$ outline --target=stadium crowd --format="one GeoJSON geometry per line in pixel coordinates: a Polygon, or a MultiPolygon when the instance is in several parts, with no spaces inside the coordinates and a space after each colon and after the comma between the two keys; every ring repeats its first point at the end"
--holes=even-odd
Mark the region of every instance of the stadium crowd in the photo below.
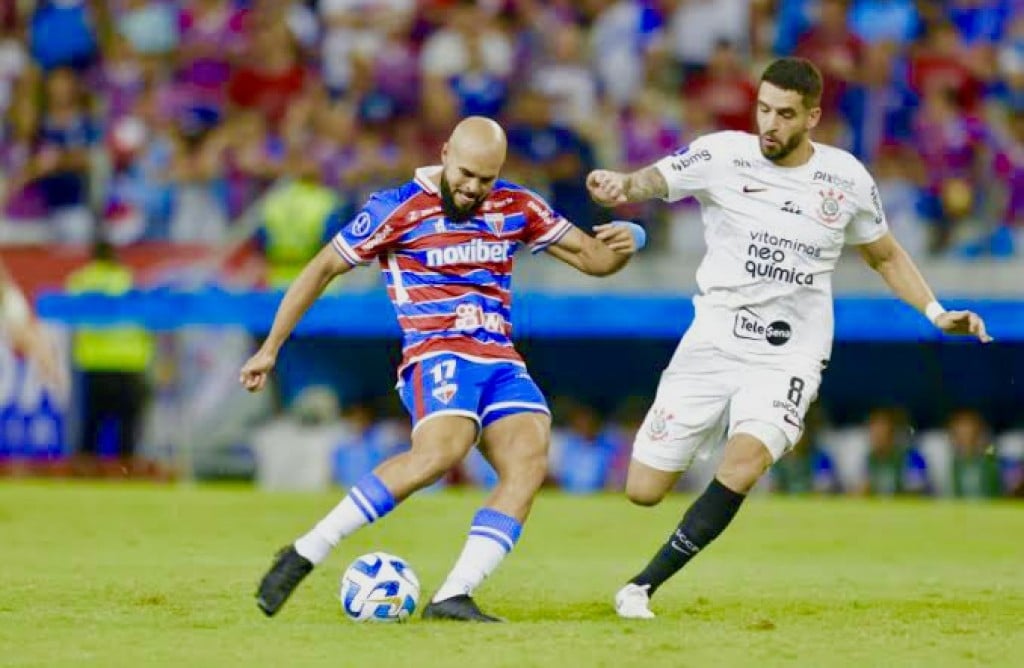
{"type": "MultiPolygon", "coordinates": [[[[512,155],[506,175],[534,187],[571,219],[587,224],[601,217],[586,195],[582,176],[596,164],[639,166],[705,132],[723,128],[749,129],[758,68],[774,55],[799,54],[813,59],[826,75],[825,120],[816,138],[848,148],[873,168],[896,231],[913,248],[966,256],[1009,255],[1024,221],[1024,6],[1017,0],[459,0],[3,0],[0,4],[0,170],[3,174],[3,237],[62,243],[88,242],[98,231],[118,245],[148,239],[217,243],[256,197],[281,176],[302,183],[306,198],[315,190],[328,205],[355,206],[374,189],[408,178],[412,167],[429,162],[456,118],[472,113],[500,117],[508,128],[512,155]]],[[[657,231],[663,206],[628,212],[657,231]]],[[[657,233],[653,245],[665,247],[667,234],[657,233]]]]}

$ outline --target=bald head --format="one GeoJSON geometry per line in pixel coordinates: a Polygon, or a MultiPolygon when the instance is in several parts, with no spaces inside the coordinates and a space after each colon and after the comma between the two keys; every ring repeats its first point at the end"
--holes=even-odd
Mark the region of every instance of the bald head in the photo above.
{"type": "Polygon", "coordinates": [[[470,218],[492,189],[505,160],[507,144],[505,133],[499,124],[488,118],[473,115],[461,121],[454,129],[442,151],[443,168],[441,182],[441,192],[446,211],[446,216],[453,220],[465,220],[470,218]]]}
{"type": "Polygon", "coordinates": [[[500,170],[505,158],[507,142],[504,131],[498,123],[491,119],[479,116],[472,116],[464,119],[458,123],[451,134],[446,146],[446,150],[449,154],[453,153],[462,158],[472,158],[491,165],[497,163],[495,171],[500,170]]]}

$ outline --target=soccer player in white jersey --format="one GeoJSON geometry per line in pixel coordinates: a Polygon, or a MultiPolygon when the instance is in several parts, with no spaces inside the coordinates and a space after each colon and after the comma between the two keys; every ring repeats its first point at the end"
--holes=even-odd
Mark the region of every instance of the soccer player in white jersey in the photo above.
{"type": "Polygon", "coordinates": [[[636,437],[626,485],[628,499],[648,507],[661,501],[700,450],[726,441],[723,456],[715,476],[647,566],[616,594],[615,605],[620,617],[651,618],[649,600],[656,590],[726,528],[749,492],[765,472],[799,440],[807,407],[815,399],[822,371],[830,355],[833,333],[831,276],[844,244],[854,245],[899,298],[916,308],[942,331],[990,341],[981,318],[969,311],[944,311],[909,256],[889,232],[875,183],[863,165],[844,150],[812,142],[809,135],[820,120],[821,75],[811,62],[788,57],[771,63],[759,83],[756,116],[758,135],[741,132],[719,132],[700,137],[688,147],[632,174],[597,169],[587,177],[591,196],[605,207],[657,198],[672,202],[693,195],[701,205],[707,251],[696,273],[700,293],[694,298],[695,318],[663,374],[653,405],[636,437]]]}

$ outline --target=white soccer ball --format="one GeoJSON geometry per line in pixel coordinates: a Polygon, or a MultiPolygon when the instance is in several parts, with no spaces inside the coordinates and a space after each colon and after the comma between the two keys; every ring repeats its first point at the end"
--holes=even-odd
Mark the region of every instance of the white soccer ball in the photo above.
{"type": "Polygon", "coordinates": [[[420,593],[420,583],[415,573],[402,558],[383,552],[374,552],[356,558],[342,576],[339,596],[344,614],[356,622],[403,622],[408,620],[416,609],[420,593]]]}

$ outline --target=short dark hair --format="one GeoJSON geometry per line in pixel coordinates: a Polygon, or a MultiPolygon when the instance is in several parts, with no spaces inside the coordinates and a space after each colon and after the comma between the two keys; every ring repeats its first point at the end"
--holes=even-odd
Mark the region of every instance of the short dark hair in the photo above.
{"type": "Polygon", "coordinates": [[[807,59],[791,57],[776,60],[770,64],[761,77],[761,83],[767,82],[783,90],[794,91],[800,94],[805,108],[810,109],[820,105],[823,86],[822,76],[817,67],[807,59]]]}

